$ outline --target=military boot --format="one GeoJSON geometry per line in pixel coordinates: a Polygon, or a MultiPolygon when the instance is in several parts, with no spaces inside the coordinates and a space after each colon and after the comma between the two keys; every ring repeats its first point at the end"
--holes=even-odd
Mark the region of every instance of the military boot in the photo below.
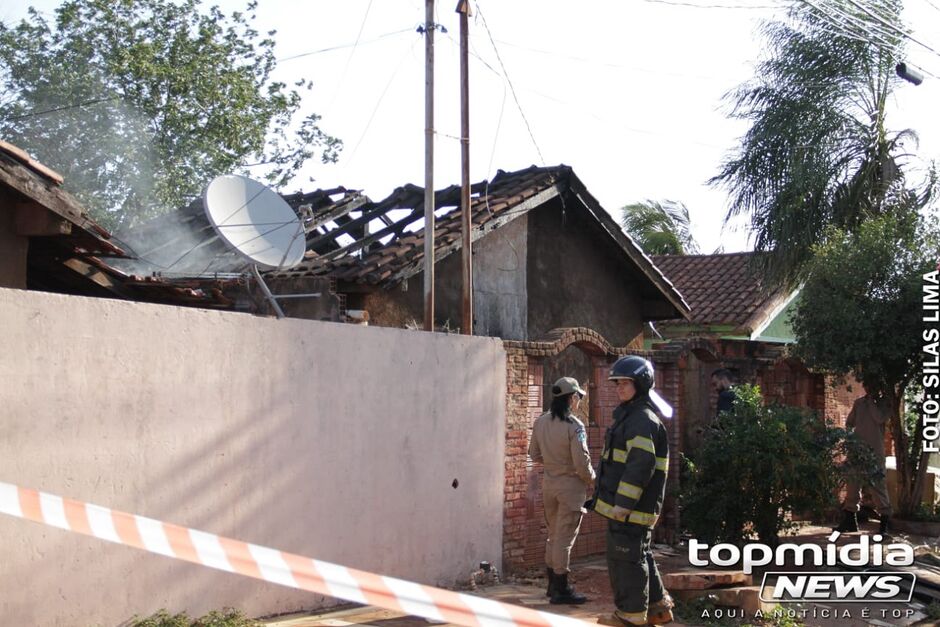
{"type": "Polygon", "coordinates": [[[880,535],[886,535],[890,529],[891,519],[890,515],[881,515],[879,530],[880,535]]]}
{"type": "Polygon", "coordinates": [[[548,567],[546,570],[548,581],[547,585],[546,596],[550,597],[554,595],[556,583],[556,576],[552,568],[548,567]]]}
{"type": "Polygon", "coordinates": [[[588,600],[585,596],[578,593],[573,588],[568,582],[568,573],[556,574],[555,575],[555,588],[550,600],[550,604],[562,604],[579,605],[584,603],[588,600]]]}
{"type": "Polygon", "coordinates": [[[856,512],[844,510],[843,513],[843,519],[839,525],[832,530],[844,533],[849,532],[858,532],[859,530],[856,512]]]}
{"type": "Polygon", "coordinates": [[[857,515],[857,520],[859,524],[861,524],[869,521],[876,517],[880,519],[880,516],[877,516],[876,511],[872,508],[866,505],[862,505],[857,515]]]}

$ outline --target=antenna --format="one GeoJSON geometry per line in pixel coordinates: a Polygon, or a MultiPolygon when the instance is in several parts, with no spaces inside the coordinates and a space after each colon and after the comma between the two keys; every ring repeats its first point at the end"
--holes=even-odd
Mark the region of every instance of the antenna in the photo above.
{"type": "MultiPolygon", "coordinates": [[[[265,283],[259,271],[259,267],[269,270],[295,266],[302,261],[306,246],[305,231],[301,219],[282,197],[258,181],[240,175],[221,175],[212,180],[205,189],[203,196],[204,211],[209,222],[220,238],[233,250],[252,264],[252,272],[262,291],[271,304],[278,318],[286,317],[275,296],[265,283]]],[[[320,297],[318,294],[293,294],[289,297],[320,297]]]]}

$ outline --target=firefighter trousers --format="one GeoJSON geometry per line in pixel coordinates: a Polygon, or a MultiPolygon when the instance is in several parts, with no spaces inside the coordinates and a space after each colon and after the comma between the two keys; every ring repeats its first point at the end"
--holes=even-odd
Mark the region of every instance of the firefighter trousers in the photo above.
{"type": "Polygon", "coordinates": [[[658,569],[651,550],[651,542],[652,530],[639,525],[609,521],[607,535],[607,560],[608,570],[618,616],[626,622],[641,625],[646,625],[648,606],[664,599],[665,593],[658,569]]]}

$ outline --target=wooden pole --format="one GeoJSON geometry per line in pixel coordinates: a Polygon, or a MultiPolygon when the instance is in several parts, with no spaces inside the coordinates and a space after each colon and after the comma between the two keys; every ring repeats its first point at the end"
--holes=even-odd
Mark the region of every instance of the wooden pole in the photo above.
{"type": "Polygon", "coordinates": [[[469,81],[468,58],[468,20],[470,9],[468,0],[460,0],[456,10],[460,15],[460,77],[461,119],[461,212],[462,234],[462,272],[463,276],[462,293],[462,333],[473,335],[473,284],[472,261],[470,183],[469,121],[469,81]]]}

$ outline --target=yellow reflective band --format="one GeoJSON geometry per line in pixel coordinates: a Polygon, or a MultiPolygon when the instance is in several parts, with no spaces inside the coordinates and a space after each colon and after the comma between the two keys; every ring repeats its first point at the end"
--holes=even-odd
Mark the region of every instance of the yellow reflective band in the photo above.
{"type": "Polygon", "coordinates": [[[655,445],[651,439],[641,436],[637,436],[627,442],[627,450],[628,452],[635,447],[649,452],[655,456],[655,445]]]}
{"type": "Polygon", "coordinates": [[[618,487],[617,493],[630,498],[639,499],[642,494],[642,489],[638,486],[625,482],[621,482],[618,487]]]}
{"type": "Polygon", "coordinates": [[[625,517],[614,517],[613,512],[614,506],[598,498],[595,504],[594,509],[595,512],[607,518],[621,522],[624,522],[625,517]]]}
{"type": "Polygon", "coordinates": [[[667,457],[657,457],[655,466],[656,470],[660,470],[664,472],[668,472],[669,458],[667,457]]]}
{"type": "Polygon", "coordinates": [[[613,461],[616,462],[623,463],[626,461],[627,451],[621,449],[613,448],[613,461]]]}
{"type": "Polygon", "coordinates": [[[615,615],[623,621],[638,625],[645,625],[647,620],[647,612],[635,612],[633,613],[616,610],[615,615]]]}
{"type": "Polygon", "coordinates": [[[649,526],[653,526],[659,517],[655,514],[636,511],[632,511],[627,520],[628,522],[640,525],[649,526]]]}

